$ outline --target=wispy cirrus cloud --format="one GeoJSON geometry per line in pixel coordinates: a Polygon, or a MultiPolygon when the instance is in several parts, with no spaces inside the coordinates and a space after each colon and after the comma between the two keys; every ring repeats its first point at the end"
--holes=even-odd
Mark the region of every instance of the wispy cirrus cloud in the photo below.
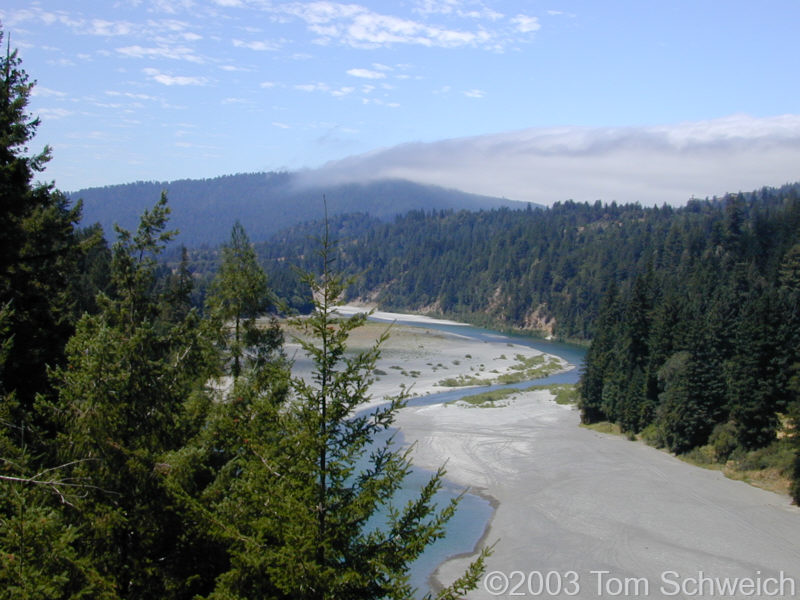
{"type": "Polygon", "coordinates": [[[397,45],[415,45],[427,47],[455,48],[467,46],[483,47],[494,50],[501,50],[508,44],[519,40],[509,37],[509,31],[514,30],[519,34],[529,34],[539,28],[535,18],[520,15],[512,22],[513,28],[490,29],[482,25],[475,26],[474,20],[478,18],[491,21],[501,20],[504,16],[479,4],[478,9],[462,10],[460,2],[428,2],[416,11],[422,15],[451,14],[470,19],[464,28],[447,27],[429,22],[425,19],[417,20],[374,11],[358,4],[345,4],[323,0],[309,3],[296,2],[274,6],[273,10],[305,22],[309,30],[318,36],[316,42],[322,44],[336,43],[359,48],[372,48],[397,45]]]}
{"type": "Polygon", "coordinates": [[[335,87],[323,82],[316,82],[314,83],[293,85],[294,90],[305,92],[320,92],[329,94],[336,98],[341,98],[349,95],[356,91],[356,88],[352,86],[343,86],[335,87]]]}
{"type": "Polygon", "coordinates": [[[193,0],[149,0],[149,11],[154,12],[158,12],[170,14],[177,14],[183,11],[191,10],[195,8],[196,4],[193,0]]]}
{"type": "Polygon", "coordinates": [[[125,98],[133,100],[142,101],[150,101],[159,102],[162,100],[159,98],[151,95],[140,93],[127,92],[123,92],[112,90],[108,90],[104,93],[111,97],[118,97],[125,98]]]}
{"type": "Polygon", "coordinates": [[[195,53],[193,49],[185,46],[167,46],[145,47],[137,45],[116,48],[116,52],[124,56],[131,58],[139,58],[181,60],[203,65],[206,61],[195,53]]]}
{"type": "Polygon", "coordinates": [[[532,129],[428,143],[409,143],[332,162],[317,170],[306,172],[306,180],[318,183],[368,180],[393,177],[456,188],[472,192],[546,204],[564,200],[638,202],[645,204],[682,204],[692,197],[704,197],[796,181],[800,172],[800,115],[760,118],[735,115],[720,119],[663,126],[603,128],[571,127],[532,129]]]}
{"type": "Polygon", "coordinates": [[[467,90],[463,92],[462,91],[463,95],[469,98],[480,99],[485,97],[486,93],[485,91],[478,89],[470,89],[472,90],[467,90]]]}
{"type": "Polygon", "coordinates": [[[132,35],[138,28],[133,24],[125,21],[111,21],[100,19],[92,19],[89,23],[89,28],[83,32],[93,35],[109,37],[132,35]]]}
{"type": "Polygon", "coordinates": [[[31,93],[32,97],[52,97],[63,98],[67,96],[67,93],[60,91],[37,85],[32,88],[31,93]]]}
{"type": "Polygon", "coordinates": [[[158,83],[167,86],[202,86],[206,85],[210,82],[208,78],[203,76],[177,76],[166,74],[155,68],[146,68],[141,71],[158,83]]]}
{"type": "Polygon", "coordinates": [[[238,39],[234,39],[232,42],[233,46],[239,48],[245,48],[256,51],[276,51],[280,49],[282,44],[279,42],[268,40],[261,40],[245,41],[238,39]]]}
{"type": "Polygon", "coordinates": [[[354,77],[368,79],[382,79],[386,78],[386,74],[384,72],[376,70],[372,70],[361,68],[348,69],[347,74],[354,77]]]}
{"type": "Polygon", "coordinates": [[[137,30],[136,24],[125,21],[112,21],[101,19],[87,19],[73,16],[69,12],[61,10],[45,10],[37,6],[27,9],[4,11],[2,15],[5,26],[17,26],[28,22],[40,23],[47,26],[59,25],[66,26],[78,34],[101,36],[106,37],[128,35],[137,30]]]}
{"type": "Polygon", "coordinates": [[[463,18],[478,19],[487,19],[491,21],[495,21],[504,18],[503,14],[486,5],[482,1],[472,0],[467,1],[461,0],[422,0],[418,2],[414,12],[423,15],[432,15],[436,14],[447,15],[456,15],[463,18]]]}
{"type": "Polygon", "coordinates": [[[326,84],[321,82],[316,83],[302,84],[298,84],[292,87],[298,91],[311,92],[321,91],[324,92],[330,91],[330,86],[326,84]]]}
{"type": "Polygon", "coordinates": [[[61,108],[42,108],[37,111],[37,116],[44,119],[51,120],[61,119],[70,116],[74,114],[74,112],[67,109],[61,108]]]}

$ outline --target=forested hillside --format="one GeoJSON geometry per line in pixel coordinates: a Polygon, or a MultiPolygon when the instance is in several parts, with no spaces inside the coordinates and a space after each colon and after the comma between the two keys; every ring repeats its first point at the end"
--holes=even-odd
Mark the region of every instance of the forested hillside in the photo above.
{"type": "MultiPolygon", "coordinates": [[[[631,434],[641,433],[646,440],[680,454],[700,448],[695,454],[698,460],[723,464],[732,459],[755,469],[771,466],[785,472],[796,438],[792,433],[797,424],[800,365],[800,205],[796,186],[744,196],[736,195],[714,204],[692,204],[677,214],[665,236],[660,236],[644,251],[648,259],[632,280],[608,286],[599,312],[581,386],[583,422],[610,420],[631,434]],[[769,446],[769,452],[753,453],[769,446]]],[[[795,497],[800,497],[800,470],[795,475],[795,497]]]]}
{"type": "MultiPolygon", "coordinates": [[[[799,184],[710,200],[693,200],[681,208],[562,203],[543,211],[501,209],[482,212],[414,211],[386,225],[356,215],[334,222],[340,233],[340,261],[357,279],[352,294],[387,308],[431,312],[478,322],[591,341],[581,388],[583,422],[612,421],[631,435],[642,433],[650,442],[681,454],[702,446],[701,459],[722,464],[733,458],[756,469],[771,465],[785,473],[796,442],[789,429],[797,418],[800,362],[800,188],[799,184]],[[769,446],[769,453],[752,454],[769,446]]],[[[299,307],[303,302],[288,265],[296,262],[314,269],[313,235],[317,225],[285,232],[259,248],[274,283],[299,307]]]]}
{"type": "MultiPolygon", "coordinates": [[[[618,287],[630,286],[637,275],[649,269],[659,272],[681,265],[682,272],[721,245],[725,232],[726,208],[734,199],[694,200],[682,208],[594,203],[558,203],[546,210],[438,211],[413,211],[388,223],[377,223],[358,215],[332,219],[331,224],[340,241],[342,267],[357,277],[351,295],[378,302],[382,307],[428,311],[506,327],[538,331],[564,338],[591,340],[603,297],[613,283],[618,287]]],[[[759,230],[742,245],[759,244],[761,260],[773,267],[798,237],[793,225],[799,189],[798,185],[735,196],[735,206],[741,206],[742,218],[753,220],[742,225],[759,230]]],[[[283,232],[257,248],[269,272],[288,297],[293,297],[291,263],[314,269],[314,234],[320,230],[318,222],[283,232]]]]}
{"type": "Polygon", "coordinates": [[[149,200],[167,191],[170,201],[173,226],[179,230],[178,241],[188,246],[217,245],[225,241],[227,233],[237,220],[247,224],[251,239],[261,241],[280,230],[303,222],[323,218],[323,195],[326,199],[330,216],[361,211],[385,221],[413,209],[477,209],[516,205],[516,202],[400,180],[390,180],[322,186],[307,184],[302,175],[282,172],[237,174],[206,179],[165,182],[140,182],[80,190],[69,195],[70,199],[83,201],[85,223],[101,223],[107,237],[112,236],[114,222],[126,228],[135,228],[140,214],[149,206],[149,200]]]}

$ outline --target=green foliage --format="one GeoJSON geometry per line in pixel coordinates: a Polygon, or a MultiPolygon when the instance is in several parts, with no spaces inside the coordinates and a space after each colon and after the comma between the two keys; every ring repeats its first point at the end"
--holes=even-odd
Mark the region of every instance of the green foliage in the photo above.
{"type": "MultiPolygon", "coordinates": [[[[332,260],[327,239],[322,242],[322,278],[306,277],[315,299],[315,312],[295,324],[307,334],[300,343],[316,364],[311,383],[295,378],[294,387],[300,401],[296,413],[300,428],[295,446],[306,450],[297,465],[304,471],[303,505],[296,507],[308,516],[290,545],[294,565],[301,567],[285,575],[284,585],[287,592],[308,597],[375,597],[406,598],[412,593],[407,580],[409,566],[429,544],[442,536],[444,525],[456,509],[455,500],[440,510],[435,508],[434,495],[442,485],[443,469],[435,474],[417,497],[402,507],[393,506],[391,501],[409,470],[408,452],[393,451],[391,440],[372,449],[374,439],[391,424],[395,413],[404,403],[399,396],[368,414],[355,412],[369,400],[367,391],[384,336],[369,350],[352,357],[345,357],[346,342],[350,331],[363,324],[366,318],[364,314],[342,319],[335,316],[335,309],[344,291],[343,279],[330,271],[332,260]],[[381,507],[388,508],[388,523],[376,527],[369,524],[381,507]],[[359,467],[367,457],[369,467],[359,467]]],[[[472,572],[454,586],[475,587],[480,572],[472,572]]],[[[452,587],[443,593],[454,593],[452,587]]]]}
{"type": "Polygon", "coordinates": [[[476,394],[465,396],[458,400],[451,401],[450,404],[460,403],[464,403],[475,406],[488,407],[493,407],[497,403],[521,392],[517,389],[502,389],[500,390],[492,390],[476,394]]]}
{"type": "Polygon", "coordinates": [[[731,423],[722,423],[715,427],[709,439],[709,445],[711,446],[714,461],[718,463],[724,463],[736,452],[739,447],[737,440],[735,426],[731,423]]]}
{"type": "Polygon", "coordinates": [[[0,598],[108,598],[112,589],[93,564],[90,556],[81,550],[82,531],[68,520],[73,503],[89,484],[73,474],[74,463],[57,463],[51,453],[52,422],[39,409],[52,395],[46,371],[63,361],[64,346],[76,318],[69,286],[83,249],[74,229],[80,215],[80,205],[73,206],[51,185],[34,183],[34,177],[42,172],[51,154],[47,147],[37,154],[26,155],[40,121],[26,113],[32,86],[16,52],[9,49],[0,59],[0,241],[0,598]]]}
{"type": "Polygon", "coordinates": [[[181,447],[190,431],[190,422],[184,418],[184,405],[194,389],[208,379],[211,352],[206,332],[194,310],[175,322],[164,319],[164,315],[181,313],[164,307],[180,299],[164,291],[156,279],[156,258],[172,235],[166,228],[168,209],[164,195],[151,211],[146,211],[135,234],[119,228],[111,259],[111,280],[115,294],[98,298],[99,314],[83,316],[66,348],[68,364],[56,372],[59,397],[52,409],[59,419],[59,452],[63,462],[78,461],[73,473],[92,482],[74,518],[86,529],[85,553],[96,556],[97,569],[113,582],[120,597],[162,597],[168,594],[191,594],[196,577],[202,578],[201,561],[196,565],[188,560],[188,554],[197,550],[194,540],[183,538],[183,520],[157,476],[163,454],[181,447]]]}
{"type": "MultiPolygon", "coordinates": [[[[434,497],[441,484],[443,470],[436,473],[415,499],[400,507],[391,503],[410,468],[408,453],[396,450],[391,440],[380,441],[404,401],[400,396],[373,410],[364,410],[384,335],[373,347],[352,356],[346,352],[349,333],[366,322],[366,314],[341,319],[334,311],[344,290],[344,279],[331,272],[330,244],[325,240],[322,247],[323,275],[319,279],[309,274],[304,278],[312,290],[316,310],[306,318],[295,319],[291,325],[301,334],[298,340],[315,365],[310,379],[289,378],[285,363],[276,353],[272,361],[248,364],[221,401],[212,402],[207,418],[194,440],[166,458],[171,492],[226,551],[230,565],[217,577],[209,598],[334,598],[410,598],[412,591],[408,584],[408,567],[431,542],[443,536],[444,526],[455,510],[457,501],[437,509],[434,497]]],[[[482,568],[483,554],[465,575],[442,594],[475,587],[482,568]]]]}
{"type": "Polygon", "coordinates": [[[114,598],[111,584],[100,576],[89,557],[81,554],[77,547],[81,532],[76,527],[65,522],[62,508],[55,504],[32,482],[3,483],[3,493],[0,500],[0,528],[0,598],[28,600],[53,599],[114,598]]]}
{"type": "Polygon", "coordinates": [[[800,505],[800,362],[792,364],[791,371],[792,375],[788,385],[793,397],[788,410],[789,432],[789,442],[790,446],[794,452],[794,458],[792,466],[792,483],[790,492],[795,503],[800,505]]]}
{"type": "Polygon", "coordinates": [[[581,385],[582,420],[589,423],[609,419],[630,432],[644,431],[647,440],[677,453],[691,453],[703,460],[725,462],[732,457],[749,456],[774,444],[781,427],[781,416],[797,397],[790,384],[791,366],[800,360],[800,304],[795,272],[800,219],[798,185],[734,196],[715,202],[693,202],[674,213],[670,226],[652,238],[647,260],[630,283],[619,286],[613,282],[596,318],[596,334],[588,353],[581,385]]]}
{"type": "Polygon", "coordinates": [[[243,360],[247,354],[254,355],[258,361],[260,347],[264,345],[273,346],[280,340],[274,339],[279,334],[276,324],[268,329],[258,328],[256,319],[270,308],[270,298],[266,275],[258,264],[255,253],[242,225],[237,222],[232,229],[230,242],[222,248],[222,258],[219,270],[211,285],[206,302],[208,314],[218,322],[218,327],[222,330],[220,341],[232,358],[231,373],[235,379],[241,373],[243,360]]]}
{"type": "Polygon", "coordinates": [[[578,403],[580,396],[576,385],[572,384],[553,384],[545,386],[536,386],[529,389],[546,389],[554,394],[556,403],[562,405],[573,405],[578,403]]]}
{"type": "MultiPolygon", "coordinates": [[[[26,112],[33,87],[17,53],[9,49],[0,59],[0,232],[0,306],[10,305],[14,310],[8,322],[16,350],[7,360],[4,376],[6,389],[15,391],[26,419],[30,421],[35,395],[47,390],[46,365],[58,364],[62,359],[63,346],[71,331],[68,290],[70,276],[74,273],[79,250],[75,237],[74,227],[80,216],[80,204],[71,207],[67,199],[51,185],[34,183],[34,178],[43,171],[50,157],[50,150],[47,146],[39,153],[28,155],[28,147],[35,135],[40,121],[26,112]]],[[[0,48],[4,35],[0,30],[0,48]]]]}

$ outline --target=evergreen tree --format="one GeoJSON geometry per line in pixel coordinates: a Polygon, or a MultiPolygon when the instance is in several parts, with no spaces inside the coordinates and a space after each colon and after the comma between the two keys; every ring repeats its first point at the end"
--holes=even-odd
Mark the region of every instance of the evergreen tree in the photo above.
{"type": "Polygon", "coordinates": [[[111,262],[114,297],[100,295],[98,315],[84,314],[67,346],[68,364],[56,373],[59,397],[54,409],[60,420],[59,447],[63,462],[78,461],[72,473],[93,483],[78,505],[80,513],[73,518],[86,529],[85,554],[94,556],[98,570],[113,582],[118,595],[123,598],[164,597],[192,597],[202,582],[204,556],[197,560],[197,540],[186,536],[187,527],[158,475],[164,453],[182,447],[191,431],[191,420],[186,417],[186,403],[195,389],[209,378],[209,348],[197,314],[193,311],[177,323],[163,320],[165,298],[155,277],[156,257],[173,234],[165,230],[169,212],[164,194],[152,210],[145,212],[135,234],[119,228],[111,262]]]}
{"type": "Polygon", "coordinates": [[[111,583],[99,574],[90,556],[81,551],[81,530],[69,523],[65,514],[67,510],[74,510],[73,502],[90,486],[89,482],[73,477],[71,463],[46,468],[30,451],[24,424],[14,420],[18,403],[14,393],[8,393],[3,386],[6,360],[13,348],[13,339],[9,337],[9,322],[13,316],[8,304],[0,310],[0,599],[37,600],[43,598],[113,598],[111,583]]]}
{"type": "Polygon", "coordinates": [[[597,334],[587,353],[584,373],[580,382],[580,394],[579,406],[581,410],[581,419],[583,423],[591,423],[610,418],[603,410],[603,391],[611,371],[615,366],[613,355],[614,338],[616,334],[620,318],[618,302],[618,292],[616,284],[612,281],[604,297],[598,320],[597,334]]]}
{"type": "Polygon", "coordinates": [[[248,348],[256,349],[264,343],[271,346],[271,340],[276,334],[275,327],[265,330],[257,326],[256,319],[267,311],[270,305],[267,277],[262,269],[258,264],[255,252],[241,223],[237,222],[232,229],[230,242],[222,247],[222,258],[218,273],[212,283],[207,302],[209,313],[220,322],[220,326],[224,329],[231,327],[231,331],[223,332],[221,339],[223,346],[227,348],[232,360],[231,373],[235,379],[242,372],[242,363],[248,348]]]}
{"type": "MultiPolygon", "coordinates": [[[[9,47],[0,58],[0,233],[0,305],[12,308],[8,323],[16,351],[8,357],[4,376],[6,387],[16,393],[21,412],[14,417],[17,422],[25,418],[31,431],[37,427],[32,413],[35,394],[47,391],[47,367],[61,363],[64,345],[72,330],[67,292],[80,250],[75,237],[74,227],[80,216],[80,204],[71,207],[67,199],[50,184],[34,183],[34,177],[43,171],[51,156],[49,146],[37,154],[27,155],[28,146],[35,136],[40,121],[26,112],[33,85],[22,67],[17,52],[9,47]]],[[[0,30],[0,48],[4,36],[0,30]]]]}
{"type": "MultiPolygon", "coordinates": [[[[47,147],[37,154],[28,155],[28,146],[34,137],[40,121],[26,113],[32,86],[17,54],[8,47],[0,59],[0,256],[0,598],[50,598],[109,597],[111,587],[94,566],[89,555],[82,551],[82,532],[67,519],[74,512],[73,503],[89,486],[89,482],[73,476],[71,462],[57,463],[50,452],[51,424],[39,408],[52,395],[46,371],[62,362],[65,345],[75,319],[69,292],[82,247],[74,229],[80,214],[80,204],[73,207],[52,184],[34,184],[34,177],[42,172],[51,154],[47,147]]],[[[4,36],[0,30],[0,48],[4,36]]]]}

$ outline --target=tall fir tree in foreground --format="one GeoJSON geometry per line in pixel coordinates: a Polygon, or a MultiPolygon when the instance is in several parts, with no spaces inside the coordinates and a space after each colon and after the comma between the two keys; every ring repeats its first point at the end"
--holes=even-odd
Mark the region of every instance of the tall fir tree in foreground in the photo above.
{"type": "MultiPolygon", "coordinates": [[[[34,85],[23,68],[16,50],[12,51],[9,44],[0,58],[0,233],[0,306],[8,305],[12,311],[8,319],[9,335],[13,336],[15,351],[7,358],[4,381],[9,390],[15,391],[22,410],[30,422],[35,394],[47,391],[46,367],[58,364],[63,359],[63,347],[72,330],[70,300],[67,294],[70,279],[75,273],[80,248],[74,230],[81,213],[80,203],[72,207],[66,197],[51,184],[37,183],[34,178],[43,173],[52,151],[46,145],[39,153],[27,154],[41,122],[26,111],[34,85]]],[[[4,47],[3,34],[0,30],[0,47],[4,47]]]]}
{"type": "MultiPolygon", "coordinates": [[[[63,362],[64,346],[74,325],[73,301],[68,294],[82,247],[74,229],[80,215],[80,205],[72,206],[52,184],[35,183],[34,178],[42,173],[51,155],[46,145],[39,153],[28,154],[40,121],[26,112],[33,87],[16,51],[8,44],[0,58],[0,598],[30,599],[49,598],[108,597],[111,589],[88,556],[81,552],[81,530],[68,521],[77,499],[90,484],[71,472],[76,463],[56,461],[53,455],[51,422],[39,408],[53,394],[46,372],[63,362]]],[[[0,30],[0,48],[5,37],[0,30]]]]}
{"type": "Polygon", "coordinates": [[[152,210],[145,212],[135,233],[118,228],[118,240],[112,248],[111,275],[115,295],[98,297],[99,314],[83,316],[67,346],[68,364],[57,372],[59,398],[53,409],[60,421],[59,448],[63,461],[78,461],[73,473],[93,483],[82,500],[76,504],[80,512],[71,518],[86,531],[85,555],[93,556],[98,569],[112,582],[120,598],[190,598],[201,589],[207,552],[201,537],[195,537],[162,483],[162,458],[165,453],[180,448],[194,431],[187,406],[210,376],[213,354],[204,328],[195,310],[171,321],[164,316],[181,314],[181,310],[166,310],[165,304],[182,305],[183,300],[163,291],[156,278],[156,257],[175,233],[166,230],[169,209],[164,194],[152,210]]]}

